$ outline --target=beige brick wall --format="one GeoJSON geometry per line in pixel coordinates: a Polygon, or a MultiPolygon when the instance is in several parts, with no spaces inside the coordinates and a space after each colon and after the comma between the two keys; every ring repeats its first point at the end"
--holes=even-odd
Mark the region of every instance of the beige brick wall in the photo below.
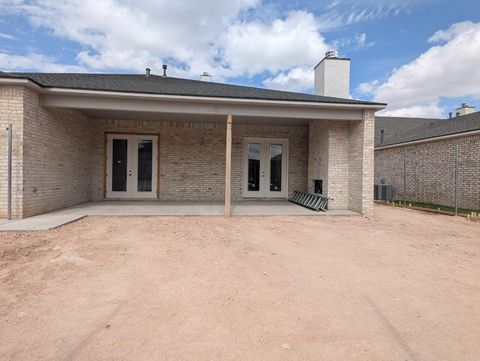
{"type": "MultiPolygon", "coordinates": [[[[160,200],[215,200],[220,201],[224,199],[225,174],[225,147],[226,129],[225,124],[217,123],[208,123],[153,121],[95,119],[94,150],[92,169],[92,191],[93,199],[99,200],[104,198],[105,133],[112,132],[159,134],[160,182],[160,200]]],[[[232,157],[232,199],[237,200],[242,199],[243,155],[243,137],[258,137],[289,138],[289,166],[288,185],[290,194],[294,190],[305,190],[307,181],[308,137],[308,131],[307,127],[234,125],[233,130],[232,157]]]]}
{"type": "Polygon", "coordinates": [[[232,158],[232,196],[233,200],[242,200],[243,170],[244,165],[243,161],[244,137],[284,138],[288,139],[288,194],[291,195],[295,190],[302,191],[307,191],[308,161],[308,127],[302,127],[275,125],[256,126],[252,125],[242,125],[241,124],[233,126],[232,158]]]}
{"type": "Polygon", "coordinates": [[[24,90],[24,139],[23,218],[91,200],[91,159],[93,128],[90,119],[76,110],[46,108],[39,105],[39,94],[29,89],[24,90]]]}
{"type": "Polygon", "coordinates": [[[13,140],[12,189],[12,214],[14,218],[18,218],[22,216],[22,199],[23,177],[23,122],[24,104],[23,100],[24,88],[17,86],[12,86],[0,85],[0,218],[7,218],[7,134],[6,127],[11,122],[13,130],[13,140]]]}
{"type": "Polygon", "coordinates": [[[321,179],[323,182],[323,193],[328,195],[331,198],[328,205],[329,209],[348,209],[348,168],[349,156],[348,152],[349,136],[349,123],[340,121],[318,120],[310,121],[309,142],[309,191],[314,192],[314,179],[321,179]]]}
{"type": "Polygon", "coordinates": [[[375,151],[375,184],[380,184],[383,179],[386,184],[393,184],[394,199],[404,199],[404,179],[405,177],[405,196],[407,200],[451,206],[455,205],[455,149],[457,145],[459,150],[458,167],[458,207],[473,209],[480,209],[480,135],[475,135],[398,147],[375,151]],[[404,161],[406,170],[404,177],[404,161]]]}
{"type": "Polygon", "coordinates": [[[48,109],[39,105],[39,94],[23,86],[0,86],[0,168],[0,218],[6,217],[7,209],[7,134],[5,130],[7,123],[11,122],[13,126],[13,172],[12,211],[14,218],[27,217],[86,201],[91,200],[90,165],[93,129],[90,120],[80,113],[72,110],[48,109]]]}
{"type": "Polygon", "coordinates": [[[374,123],[373,114],[366,113],[363,121],[356,122],[320,120],[310,121],[309,148],[309,170],[308,175],[309,191],[313,191],[314,187],[313,179],[323,179],[324,194],[332,198],[329,202],[329,209],[350,209],[368,216],[373,209],[373,192],[369,187],[373,187],[373,129],[374,123]]]}
{"type": "Polygon", "coordinates": [[[328,195],[328,180],[329,140],[329,122],[327,121],[313,120],[315,121],[310,121],[309,128],[309,145],[308,168],[308,192],[314,192],[314,180],[318,179],[322,181],[323,193],[328,195]]]}
{"type": "Polygon", "coordinates": [[[374,113],[370,111],[364,111],[362,122],[352,122],[350,126],[349,141],[349,208],[362,214],[368,216],[372,214],[373,210],[374,151],[374,113]]]}
{"type": "Polygon", "coordinates": [[[349,198],[349,185],[348,181],[349,177],[349,146],[350,142],[349,135],[349,123],[336,121],[329,125],[329,144],[328,189],[329,193],[333,199],[329,201],[329,209],[350,209],[349,198]]]}
{"type": "Polygon", "coordinates": [[[99,200],[104,199],[105,182],[104,178],[105,158],[105,133],[116,132],[154,134],[159,135],[159,170],[160,200],[218,200],[223,199],[224,190],[225,162],[225,129],[224,124],[150,121],[95,119],[94,152],[92,168],[93,172],[92,184],[93,200],[99,200]]]}

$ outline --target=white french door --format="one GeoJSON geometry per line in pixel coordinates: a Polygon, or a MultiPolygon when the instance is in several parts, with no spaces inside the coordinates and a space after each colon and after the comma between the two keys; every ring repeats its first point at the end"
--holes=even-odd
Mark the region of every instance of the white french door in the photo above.
{"type": "Polygon", "coordinates": [[[106,198],[133,199],[157,198],[157,177],[158,155],[158,136],[151,135],[107,134],[107,187],[106,198]]]}
{"type": "Polygon", "coordinates": [[[243,197],[258,197],[262,198],[271,197],[286,198],[287,194],[287,171],[288,149],[288,143],[287,139],[258,138],[246,138],[244,144],[243,197]]]}

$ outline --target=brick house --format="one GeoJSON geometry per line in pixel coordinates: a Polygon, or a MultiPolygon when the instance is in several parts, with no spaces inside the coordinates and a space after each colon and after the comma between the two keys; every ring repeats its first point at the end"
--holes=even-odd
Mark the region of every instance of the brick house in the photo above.
{"type": "Polygon", "coordinates": [[[286,199],[294,190],[314,192],[315,185],[331,198],[328,209],[347,209],[366,214],[372,210],[374,114],[386,105],[348,99],[349,60],[328,56],[315,67],[317,94],[313,95],[215,83],[206,75],[197,81],[150,74],[149,70],[141,75],[88,74],[0,73],[0,218],[5,218],[7,209],[7,126],[11,123],[13,134],[13,159],[11,200],[13,217],[22,218],[89,201],[116,199],[224,201],[226,214],[230,212],[230,203],[250,199],[286,199]]]}
{"type": "Polygon", "coordinates": [[[480,210],[480,113],[465,104],[457,110],[457,115],[448,119],[435,119],[388,117],[376,117],[375,124],[375,184],[392,184],[394,199],[450,206],[454,208],[456,199],[458,207],[469,209],[480,210]]]}

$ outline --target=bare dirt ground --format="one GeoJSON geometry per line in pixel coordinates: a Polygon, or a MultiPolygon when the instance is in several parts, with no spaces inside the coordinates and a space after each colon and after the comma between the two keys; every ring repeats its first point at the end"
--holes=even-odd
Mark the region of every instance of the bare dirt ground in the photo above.
{"type": "Polygon", "coordinates": [[[50,232],[0,234],[0,360],[342,360],[480,360],[480,224],[462,219],[376,205],[375,218],[345,217],[252,217],[227,219],[214,217],[134,217],[87,218],[50,232]]]}

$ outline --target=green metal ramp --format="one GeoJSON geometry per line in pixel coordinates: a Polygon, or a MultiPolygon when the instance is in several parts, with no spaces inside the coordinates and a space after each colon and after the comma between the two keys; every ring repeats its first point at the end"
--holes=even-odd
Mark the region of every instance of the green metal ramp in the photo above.
{"type": "Polygon", "coordinates": [[[323,195],[305,192],[294,191],[293,196],[288,200],[292,202],[313,210],[318,212],[319,211],[326,211],[328,204],[328,197],[323,195]]]}

